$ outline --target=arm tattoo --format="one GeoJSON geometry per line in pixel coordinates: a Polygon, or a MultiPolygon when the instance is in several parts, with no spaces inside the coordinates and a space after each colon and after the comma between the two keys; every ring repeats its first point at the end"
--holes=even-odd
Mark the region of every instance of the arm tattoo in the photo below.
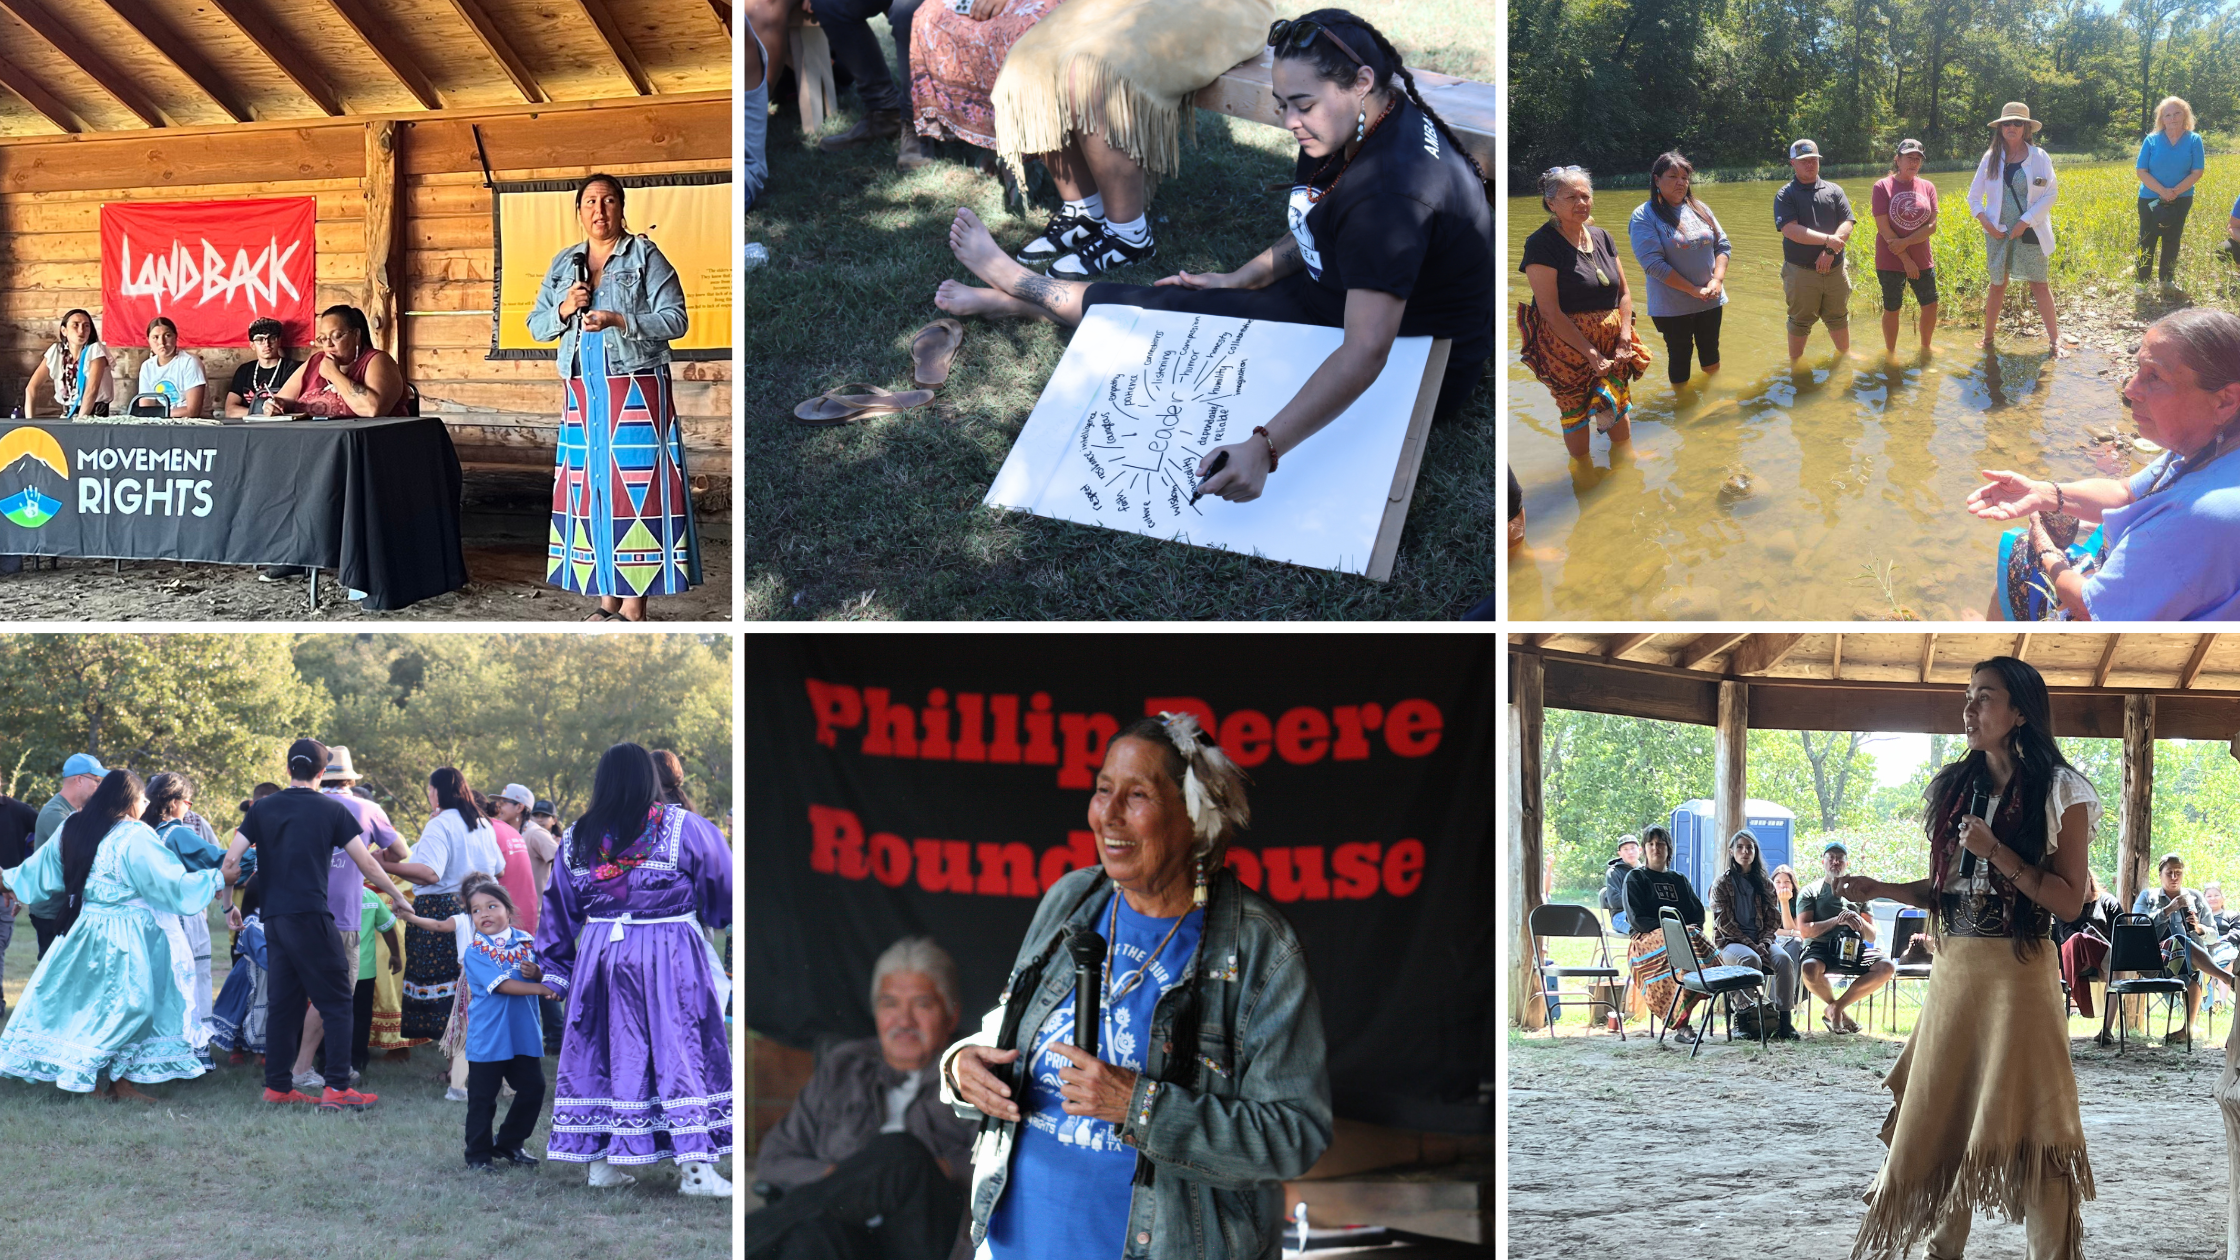
{"type": "Polygon", "coordinates": [[[1069,282],[1040,275],[1030,275],[1017,283],[1014,296],[1042,307],[1056,315],[1059,304],[1065,299],[1069,282]]]}
{"type": "Polygon", "coordinates": [[[1274,271],[1279,276],[1287,274],[1303,263],[1296,239],[1292,234],[1286,233],[1275,241],[1269,248],[1274,271]]]}

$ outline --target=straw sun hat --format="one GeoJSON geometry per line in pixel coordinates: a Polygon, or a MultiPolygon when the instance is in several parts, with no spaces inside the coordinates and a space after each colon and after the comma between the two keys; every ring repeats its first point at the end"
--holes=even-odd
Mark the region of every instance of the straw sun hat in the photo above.
{"type": "Polygon", "coordinates": [[[2004,105],[2001,115],[1988,125],[1995,130],[2003,123],[2009,121],[2022,121],[2029,124],[2030,134],[2034,137],[2039,133],[2043,126],[2042,122],[2032,118],[2028,106],[2022,102],[2009,102],[2004,105]]]}

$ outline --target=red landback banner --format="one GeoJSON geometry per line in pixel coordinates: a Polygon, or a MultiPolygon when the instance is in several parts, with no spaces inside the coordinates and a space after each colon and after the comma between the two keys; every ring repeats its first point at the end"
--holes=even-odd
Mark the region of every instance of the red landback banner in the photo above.
{"type": "Polygon", "coordinates": [[[153,317],[165,315],[178,324],[180,345],[188,347],[244,347],[250,321],[267,316],[283,322],[290,346],[308,345],[314,333],[316,313],[316,197],[295,197],[229,201],[107,203],[100,211],[102,324],[112,344],[136,345],[153,317]]]}

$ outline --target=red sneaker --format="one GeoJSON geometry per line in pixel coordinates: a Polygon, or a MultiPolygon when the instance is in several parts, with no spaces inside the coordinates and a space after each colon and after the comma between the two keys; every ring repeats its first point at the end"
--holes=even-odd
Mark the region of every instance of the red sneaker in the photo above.
{"type": "Polygon", "coordinates": [[[328,1086],[317,1101],[322,1110],[362,1109],[377,1102],[377,1095],[350,1089],[337,1090],[328,1086]]]}
{"type": "Polygon", "coordinates": [[[284,1093],[268,1088],[262,1090],[262,1101],[275,1104],[300,1103],[312,1104],[316,1101],[307,1095],[292,1089],[284,1093]]]}

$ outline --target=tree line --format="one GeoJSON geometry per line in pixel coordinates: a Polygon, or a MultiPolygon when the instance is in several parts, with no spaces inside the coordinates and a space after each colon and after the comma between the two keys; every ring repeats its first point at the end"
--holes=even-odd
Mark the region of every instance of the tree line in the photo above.
{"type": "Polygon", "coordinates": [[[571,819],[587,805],[593,768],[604,749],[624,739],[679,753],[696,808],[722,826],[732,803],[732,645],[726,636],[0,634],[0,791],[37,806],[54,790],[64,757],[81,750],[144,776],[164,769],[186,773],[199,785],[197,809],[222,829],[236,819],[235,807],[259,781],[285,783],[285,743],[304,734],[348,747],[363,783],[410,837],[429,814],[422,785],[437,766],[457,766],[474,787],[491,794],[519,781],[571,819]]]}
{"type": "Polygon", "coordinates": [[[2045,125],[2041,145],[2127,159],[2153,124],[2154,104],[2171,93],[2188,99],[2203,131],[2228,131],[2240,115],[2240,0],[2121,0],[2112,7],[2078,0],[1514,0],[1509,7],[1511,179],[1518,194],[1530,193],[1535,171],[1577,163],[1595,171],[1638,173],[1660,152],[1678,147],[1700,168],[1779,165],[1792,138],[1810,136],[1833,163],[1885,162],[1901,137],[1922,139],[1931,159],[1975,158],[1988,143],[1987,123],[2007,100],[2023,100],[2045,125]]]}

